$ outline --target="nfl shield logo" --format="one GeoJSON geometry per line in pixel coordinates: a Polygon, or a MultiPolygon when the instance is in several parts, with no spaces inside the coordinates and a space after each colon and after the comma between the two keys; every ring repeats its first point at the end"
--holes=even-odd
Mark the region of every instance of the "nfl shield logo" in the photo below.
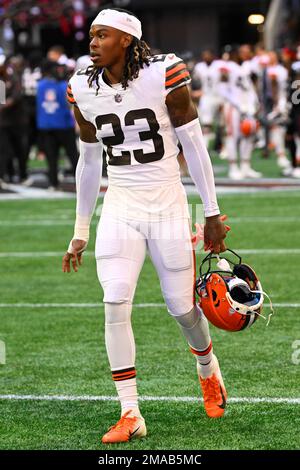
{"type": "Polygon", "coordinates": [[[118,104],[119,103],[122,101],[122,96],[120,94],[116,94],[115,96],[115,100],[118,104]]]}

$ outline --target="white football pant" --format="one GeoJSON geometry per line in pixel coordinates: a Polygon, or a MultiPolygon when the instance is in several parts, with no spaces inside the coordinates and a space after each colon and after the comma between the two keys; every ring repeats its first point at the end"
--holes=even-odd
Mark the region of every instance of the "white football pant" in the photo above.
{"type": "MultiPolygon", "coordinates": [[[[131,316],[132,304],[138,279],[148,250],[159,277],[161,289],[169,312],[177,321],[190,346],[196,351],[205,351],[211,343],[207,321],[200,308],[195,306],[194,292],[195,278],[195,261],[191,240],[190,223],[189,219],[168,219],[158,222],[146,222],[115,219],[111,215],[102,214],[98,227],[95,252],[98,277],[104,292],[105,314],[105,335],[107,352],[114,380],[128,379],[132,380],[135,376],[135,346],[131,323],[131,316]]],[[[210,360],[212,352],[210,347],[208,355],[199,355],[206,365],[210,360]]]]}

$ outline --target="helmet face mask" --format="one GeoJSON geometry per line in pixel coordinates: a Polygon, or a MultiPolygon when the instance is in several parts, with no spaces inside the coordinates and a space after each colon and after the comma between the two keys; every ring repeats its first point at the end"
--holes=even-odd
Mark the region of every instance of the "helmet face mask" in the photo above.
{"type": "Polygon", "coordinates": [[[253,313],[253,312],[260,313],[260,308],[262,305],[264,300],[263,295],[261,291],[261,287],[260,283],[257,278],[256,290],[252,290],[249,284],[245,280],[236,277],[232,279],[227,283],[229,290],[226,294],[226,297],[231,307],[237,312],[243,315],[249,315],[253,313]]]}
{"type": "Polygon", "coordinates": [[[205,257],[200,267],[200,276],[196,283],[196,291],[199,296],[199,304],[208,320],[215,326],[227,331],[239,331],[251,326],[257,319],[261,313],[264,296],[262,291],[262,287],[254,270],[248,265],[242,263],[241,257],[231,250],[227,249],[236,258],[235,262],[222,256],[223,268],[227,269],[212,269],[212,260],[219,260],[220,265],[220,260],[218,256],[211,253],[205,257]],[[204,273],[204,268],[208,263],[208,269],[204,273]],[[224,267],[224,258],[227,262],[224,267]]]}

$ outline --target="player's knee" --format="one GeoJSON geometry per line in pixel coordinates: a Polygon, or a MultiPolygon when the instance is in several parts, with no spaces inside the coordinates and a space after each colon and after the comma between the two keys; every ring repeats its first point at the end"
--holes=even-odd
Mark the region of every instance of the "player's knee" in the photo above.
{"type": "Polygon", "coordinates": [[[165,297],[165,301],[169,312],[172,316],[180,316],[184,315],[188,312],[190,312],[193,308],[193,300],[192,296],[188,295],[187,296],[175,297],[170,297],[172,298],[165,297]]]}
{"type": "Polygon", "coordinates": [[[105,322],[107,326],[118,326],[130,322],[130,319],[132,307],[131,303],[124,302],[120,303],[105,302],[105,322]]]}
{"type": "Polygon", "coordinates": [[[194,305],[191,310],[186,313],[179,315],[174,316],[174,317],[179,324],[183,327],[187,329],[190,329],[194,327],[196,323],[200,320],[200,313],[196,308],[194,305]]]}
{"type": "Polygon", "coordinates": [[[191,269],[187,269],[187,270],[179,272],[177,276],[171,276],[161,282],[162,291],[169,313],[173,316],[183,315],[192,310],[194,305],[193,288],[193,273],[191,269]]]}
{"type": "Polygon", "coordinates": [[[101,284],[104,292],[103,303],[111,303],[118,304],[127,303],[132,301],[133,293],[132,286],[130,286],[128,282],[120,280],[113,280],[109,281],[102,281],[101,284]]]}

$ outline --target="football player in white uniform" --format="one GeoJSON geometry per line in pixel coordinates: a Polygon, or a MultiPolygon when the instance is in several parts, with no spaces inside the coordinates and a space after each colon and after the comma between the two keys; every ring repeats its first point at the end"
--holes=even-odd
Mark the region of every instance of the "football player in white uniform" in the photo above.
{"type": "Polygon", "coordinates": [[[289,109],[288,106],[288,98],[287,94],[288,88],[288,70],[283,65],[279,63],[277,52],[271,51],[268,53],[269,59],[269,65],[267,69],[267,74],[270,84],[272,99],[272,111],[267,115],[270,125],[270,144],[274,147],[278,160],[278,165],[282,170],[284,175],[288,175],[291,173],[292,169],[291,163],[287,156],[287,153],[285,145],[285,140],[287,128],[288,116],[289,109]]]}
{"type": "Polygon", "coordinates": [[[146,435],[145,421],[139,411],[135,363],[135,344],[131,323],[132,304],[137,281],[148,250],[159,276],[161,288],[169,313],[176,319],[196,359],[199,378],[202,388],[206,413],[215,418],[223,415],[226,401],[226,393],[217,359],[213,353],[207,320],[196,304],[194,298],[195,268],[186,195],[181,181],[177,159],[179,138],[191,174],[203,202],[206,219],[204,237],[204,244],[216,253],[226,250],[224,242],[226,230],[220,215],[216,197],[212,167],[204,142],[196,110],[191,100],[187,84],[190,79],[186,66],[175,54],[152,56],[146,43],[141,40],[141,22],[132,14],[120,9],[104,9],[97,16],[90,29],[90,48],[93,67],[78,72],[71,78],[68,93],[69,101],[74,104],[75,116],[80,128],[80,156],[76,172],[77,198],[76,216],[74,236],[63,259],[63,272],[70,272],[70,262],[76,272],[89,237],[89,226],[99,192],[103,147],[107,155],[109,183],[97,232],[95,253],[99,280],[104,291],[106,348],[113,378],[121,404],[121,419],[102,438],[103,443],[123,442],[146,435]]]}
{"type": "Polygon", "coordinates": [[[256,114],[259,108],[258,98],[250,76],[251,72],[249,67],[250,61],[247,61],[240,65],[238,56],[236,51],[232,49],[231,58],[227,63],[228,72],[220,86],[220,92],[223,96],[225,100],[224,110],[226,131],[225,142],[226,152],[228,156],[229,168],[229,176],[231,179],[254,178],[261,177],[260,173],[251,168],[251,156],[254,146],[254,140],[257,129],[256,114]],[[237,161],[240,156],[240,165],[237,161]]]}
{"type": "Polygon", "coordinates": [[[194,78],[199,81],[201,88],[201,94],[198,107],[199,117],[203,132],[205,143],[207,147],[212,139],[214,138],[213,125],[220,125],[221,109],[223,102],[218,92],[218,85],[221,79],[220,60],[215,60],[212,52],[208,50],[203,52],[202,56],[203,60],[195,65],[193,73],[194,78]]]}

